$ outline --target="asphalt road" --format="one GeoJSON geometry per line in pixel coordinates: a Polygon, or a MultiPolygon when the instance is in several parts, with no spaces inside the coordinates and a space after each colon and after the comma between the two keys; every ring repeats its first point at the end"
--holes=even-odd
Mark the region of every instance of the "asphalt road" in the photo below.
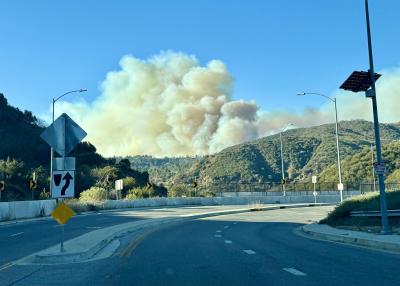
{"type": "Polygon", "coordinates": [[[90,263],[44,266],[17,266],[7,269],[7,275],[18,274],[20,278],[11,282],[1,279],[10,285],[189,285],[343,285],[400,285],[399,273],[400,255],[375,251],[369,249],[310,239],[296,233],[296,228],[302,224],[321,218],[331,208],[327,207],[287,209],[221,216],[182,223],[150,232],[129,236],[122,239],[120,248],[112,257],[90,263]]]}
{"type": "MultiPolygon", "coordinates": [[[[61,232],[60,225],[50,217],[41,219],[31,220],[15,223],[0,223],[0,270],[5,264],[33,253],[50,247],[59,243],[61,239],[61,232]]],[[[172,207],[135,209],[130,211],[98,212],[74,216],[65,226],[65,240],[68,240],[88,232],[96,229],[136,220],[172,216],[197,212],[204,212],[213,209],[243,208],[243,206],[190,206],[177,208],[172,207]]]]}

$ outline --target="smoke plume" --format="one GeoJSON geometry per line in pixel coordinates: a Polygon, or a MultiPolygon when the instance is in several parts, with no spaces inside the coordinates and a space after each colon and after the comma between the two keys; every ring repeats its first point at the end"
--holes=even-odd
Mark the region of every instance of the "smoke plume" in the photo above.
{"type": "MultiPolygon", "coordinates": [[[[124,56],[120,62],[120,70],[109,72],[101,86],[102,93],[92,104],[83,100],[76,103],[63,103],[59,111],[67,113],[88,132],[88,140],[92,142],[103,155],[110,156],[119,155],[123,156],[144,154],[158,156],[202,155],[217,152],[229,146],[248,141],[273,133],[287,123],[295,123],[299,127],[314,125],[321,123],[331,122],[333,118],[332,110],[325,106],[318,110],[308,109],[302,115],[285,112],[262,112],[254,101],[232,100],[233,79],[223,62],[216,60],[211,61],[205,66],[200,66],[196,57],[181,53],[163,52],[144,61],[131,56],[124,56]]],[[[393,71],[378,86],[379,90],[389,102],[382,102],[382,106],[385,110],[384,120],[397,120],[396,110],[400,107],[398,101],[400,89],[400,71],[393,71]]],[[[360,118],[370,119],[370,110],[365,99],[355,95],[338,94],[338,104],[346,99],[348,103],[342,107],[340,113],[341,119],[360,118]]]]}

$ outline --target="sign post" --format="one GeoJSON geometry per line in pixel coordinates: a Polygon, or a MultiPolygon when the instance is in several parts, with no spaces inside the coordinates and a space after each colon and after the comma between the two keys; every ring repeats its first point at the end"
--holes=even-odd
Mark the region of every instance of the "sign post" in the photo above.
{"type": "Polygon", "coordinates": [[[317,196],[316,187],[317,180],[317,176],[312,176],[313,189],[314,203],[315,205],[317,202],[317,198],[316,200],[317,196]]]}
{"type": "Polygon", "coordinates": [[[53,211],[51,215],[62,225],[62,233],[60,251],[64,252],[63,240],[64,242],[64,224],[71,218],[74,213],[67,205],[62,202],[64,198],[74,197],[75,193],[75,157],[66,157],[82,140],[87,134],[81,127],[70,118],[67,114],[63,113],[47,128],[41,133],[41,138],[53,148],[62,158],[56,158],[51,163],[52,166],[50,171],[51,189],[51,198],[61,199],[61,201],[53,211]]]}
{"type": "Polygon", "coordinates": [[[62,202],[58,204],[58,206],[52,211],[51,215],[61,226],[62,230],[60,248],[60,252],[64,252],[65,251],[64,246],[64,226],[73,215],[74,214],[73,210],[68,207],[67,205],[62,202]]]}

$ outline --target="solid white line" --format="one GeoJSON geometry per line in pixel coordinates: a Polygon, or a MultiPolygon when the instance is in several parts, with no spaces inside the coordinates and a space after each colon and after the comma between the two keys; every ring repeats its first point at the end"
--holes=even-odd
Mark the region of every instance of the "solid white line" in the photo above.
{"type": "Polygon", "coordinates": [[[231,244],[233,242],[230,240],[225,240],[224,242],[227,244],[231,244]]]}
{"type": "Polygon", "coordinates": [[[21,232],[14,234],[10,235],[10,237],[13,237],[18,236],[24,233],[25,232],[21,232]]]}
{"type": "Polygon", "coordinates": [[[250,255],[255,254],[256,254],[256,252],[252,250],[248,249],[250,250],[243,250],[244,252],[250,255]]]}
{"type": "Polygon", "coordinates": [[[89,229],[99,229],[102,227],[96,226],[89,226],[85,228],[89,229]]]}
{"type": "Polygon", "coordinates": [[[306,276],[307,274],[298,270],[294,268],[283,268],[283,270],[288,272],[294,275],[299,276],[306,276]]]}
{"type": "Polygon", "coordinates": [[[215,235],[214,236],[218,238],[222,237],[222,235],[217,235],[219,234],[215,235]]]}

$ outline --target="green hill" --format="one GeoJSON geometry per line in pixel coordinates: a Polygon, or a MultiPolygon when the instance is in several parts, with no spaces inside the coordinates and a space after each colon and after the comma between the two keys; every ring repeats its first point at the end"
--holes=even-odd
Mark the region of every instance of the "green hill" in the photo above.
{"type": "MultiPolygon", "coordinates": [[[[279,182],[281,177],[280,145],[279,134],[262,138],[253,142],[246,143],[230,147],[218,153],[204,157],[193,164],[191,168],[184,172],[178,174],[172,179],[176,182],[189,182],[196,177],[203,184],[220,182],[225,183],[242,181],[243,182],[279,182]]],[[[309,181],[312,174],[324,174],[325,168],[334,172],[337,158],[336,152],[335,131],[334,124],[326,124],[320,126],[288,130],[283,135],[283,153],[286,177],[293,181],[309,181]]],[[[367,152],[373,138],[373,126],[371,122],[360,120],[342,121],[339,126],[341,158],[355,155],[361,152],[367,152]]],[[[383,142],[387,143],[400,139],[400,126],[396,124],[381,124],[381,134],[383,142]]],[[[346,180],[363,180],[361,176],[346,176],[346,180]]],[[[336,181],[334,173],[330,175],[324,175],[325,180],[336,181]]]]}
{"type": "MultiPolygon", "coordinates": [[[[5,181],[6,189],[2,193],[2,200],[22,200],[31,198],[31,192],[28,186],[29,179],[32,178],[32,173],[35,172],[38,183],[38,187],[35,192],[35,198],[47,198],[49,194],[49,177],[50,147],[39,137],[45,126],[29,111],[21,111],[17,108],[10,106],[3,94],[0,93],[0,179],[5,181]]],[[[129,177],[130,187],[145,187],[149,179],[149,175],[146,171],[141,172],[131,169],[129,161],[104,158],[96,152],[96,148],[88,142],[83,142],[77,146],[70,156],[76,157],[76,165],[77,169],[76,173],[75,182],[76,196],[78,197],[80,192],[93,186],[100,186],[112,190],[112,180],[129,177]],[[105,182],[107,177],[110,182],[105,182]]]]}
{"type": "Polygon", "coordinates": [[[144,172],[146,170],[149,174],[152,182],[158,183],[162,183],[167,182],[177,174],[185,172],[188,169],[197,161],[201,158],[197,157],[171,157],[157,158],[150,156],[146,155],[142,156],[138,155],[139,156],[130,156],[126,157],[130,162],[133,169],[144,172]]]}

